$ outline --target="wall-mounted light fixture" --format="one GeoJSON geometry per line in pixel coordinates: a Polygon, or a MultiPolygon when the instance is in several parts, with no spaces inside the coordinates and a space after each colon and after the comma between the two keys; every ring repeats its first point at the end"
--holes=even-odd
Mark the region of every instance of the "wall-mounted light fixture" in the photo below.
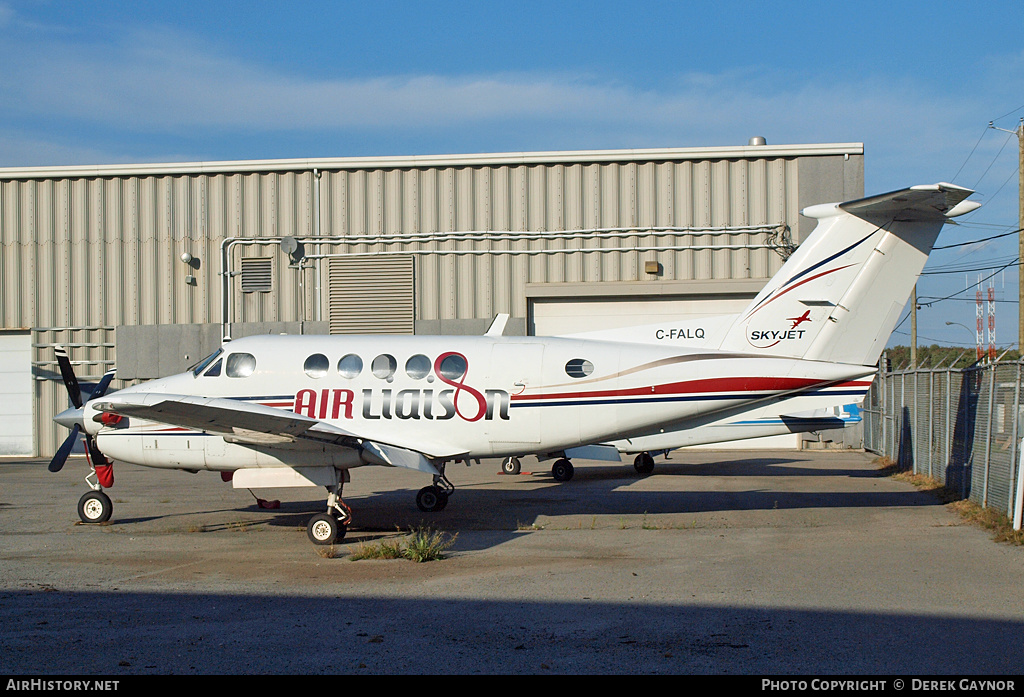
{"type": "Polygon", "coordinates": [[[196,285],[196,277],[192,272],[200,267],[200,260],[196,257],[186,251],[180,255],[180,260],[189,267],[189,272],[185,279],[186,284],[191,285],[196,285]]]}

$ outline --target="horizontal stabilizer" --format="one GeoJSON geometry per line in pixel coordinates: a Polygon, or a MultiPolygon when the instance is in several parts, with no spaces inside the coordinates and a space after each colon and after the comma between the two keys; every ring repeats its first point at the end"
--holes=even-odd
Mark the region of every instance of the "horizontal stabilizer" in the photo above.
{"type": "Polygon", "coordinates": [[[839,204],[840,209],[862,218],[885,218],[897,221],[922,221],[943,222],[948,218],[960,215],[980,207],[981,203],[969,202],[971,206],[960,206],[974,191],[946,183],[939,184],[913,186],[907,189],[869,197],[839,204]]]}

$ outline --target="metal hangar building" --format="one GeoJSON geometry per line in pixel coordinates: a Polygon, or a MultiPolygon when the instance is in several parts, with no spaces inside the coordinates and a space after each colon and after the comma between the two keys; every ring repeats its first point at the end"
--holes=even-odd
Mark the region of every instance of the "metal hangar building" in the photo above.
{"type": "Polygon", "coordinates": [[[67,434],[50,419],[68,405],[53,349],[66,346],[81,381],[93,381],[116,366],[113,387],[180,372],[228,339],[256,333],[482,334],[496,313],[510,313],[506,334],[548,335],[739,311],[762,287],[815,224],[798,213],[804,206],[863,197],[863,143],[771,145],[756,137],[747,146],[690,148],[21,168],[0,169],[0,356],[3,418],[0,422],[0,455],[51,456],[67,434]]]}

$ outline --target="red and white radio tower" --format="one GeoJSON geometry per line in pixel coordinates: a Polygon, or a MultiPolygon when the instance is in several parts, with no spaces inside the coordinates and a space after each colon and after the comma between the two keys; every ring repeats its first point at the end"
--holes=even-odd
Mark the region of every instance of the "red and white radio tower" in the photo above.
{"type": "Polygon", "coordinates": [[[976,342],[977,360],[981,361],[984,355],[983,345],[984,345],[983,305],[982,300],[981,280],[979,276],[978,284],[976,290],[976,342]]]}
{"type": "Polygon", "coordinates": [[[992,281],[990,280],[988,291],[988,336],[989,348],[988,350],[990,362],[995,362],[996,358],[995,340],[995,304],[994,289],[992,281]]]}

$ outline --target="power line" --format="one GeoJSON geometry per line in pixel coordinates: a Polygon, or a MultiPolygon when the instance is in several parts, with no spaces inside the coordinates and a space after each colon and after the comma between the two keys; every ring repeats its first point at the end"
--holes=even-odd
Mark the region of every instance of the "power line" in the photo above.
{"type": "Polygon", "coordinates": [[[1024,110],[1024,105],[1022,105],[1014,109],[1007,113],[993,120],[993,122],[1000,120],[1015,113],[1019,111],[1024,110]]]}
{"type": "Polygon", "coordinates": [[[951,245],[937,246],[932,247],[932,251],[937,250],[948,249],[977,244],[991,240],[1019,233],[1023,230],[1017,229],[1015,230],[992,236],[985,238],[951,245]]]}
{"type": "Polygon", "coordinates": [[[994,157],[992,161],[972,188],[976,190],[978,186],[998,159],[999,156],[1005,148],[1010,139],[1014,134],[1009,134],[1001,147],[994,157]]]}
{"type": "MultiPolygon", "coordinates": [[[[988,276],[978,281],[978,285],[996,276],[1001,271],[1011,266],[1019,264],[1020,259],[1018,256],[1015,260],[1001,267],[997,268],[997,270],[988,276]]],[[[967,292],[967,288],[944,297],[925,303],[918,303],[924,306],[930,306],[938,302],[953,298],[963,292],[967,292]]]]}
{"type": "MultiPolygon", "coordinates": [[[[977,300],[970,298],[958,298],[954,297],[952,298],[948,298],[942,299],[947,301],[960,302],[975,303],[977,300]]],[[[1019,304],[1019,299],[1005,299],[997,298],[992,301],[1001,304],[1019,304]]],[[[923,304],[920,300],[933,297],[935,296],[919,296],[919,304],[923,304]]]]}
{"type": "Polygon", "coordinates": [[[967,157],[962,164],[953,177],[950,181],[955,181],[974,153],[989,129],[990,128],[986,127],[972,149],[967,157]]]}
{"type": "Polygon", "coordinates": [[[1004,268],[1006,264],[1013,265],[1018,258],[1018,255],[1003,255],[1005,256],[979,261],[966,261],[933,267],[928,271],[923,271],[920,275],[940,275],[982,271],[986,271],[994,269],[1004,268]]]}
{"type": "MultiPolygon", "coordinates": [[[[967,289],[956,292],[947,296],[938,298],[928,302],[920,302],[920,298],[918,298],[918,305],[925,307],[929,307],[939,302],[955,298],[959,294],[967,291],[967,289]]],[[[995,277],[1001,271],[1011,266],[1019,263],[1020,259],[1018,256],[1014,261],[999,268],[993,273],[983,279],[979,279],[978,283],[979,285],[985,281],[995,277]]],[[[910,317],[912,313],[908,313],[893,329],[894,332],[910,317]]]]}

